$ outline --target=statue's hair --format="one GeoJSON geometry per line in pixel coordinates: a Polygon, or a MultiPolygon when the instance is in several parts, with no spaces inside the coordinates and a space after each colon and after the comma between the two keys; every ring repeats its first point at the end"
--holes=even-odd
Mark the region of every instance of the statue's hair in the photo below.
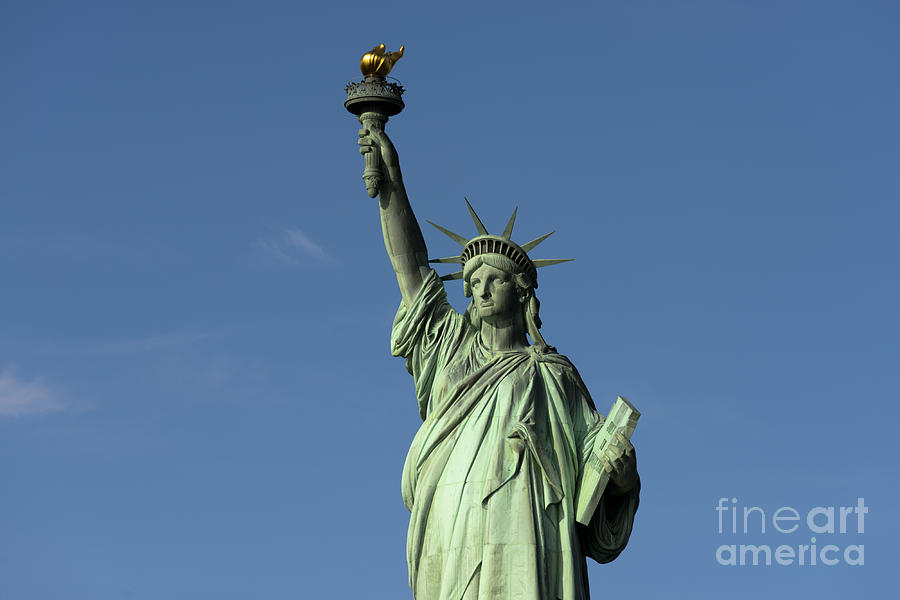
{"type": "Polygon", "coordinates": [[[480,267],[485,264],[510,274],[514,278],[517,288],[524,290],[533,290],[533,286],[528,280],[524,272],[518,264],[511,259],[503,255],[497,254],[482,254],[474,257],[466,262],[463,269],[463,289],[465,297],[471,297],[472,293],[470,283],[471,274],[480,267]]]}
{"type": "MultiPolygon", "coordinates": [[[[522,318],[527,332],[535,345],[542,349],[548,347],[539,331],[542,324],[539,315],[540,304],[535,294],[534,287],[534,282],[531,282],[523,270],[516,262],[505,256],[500,254],[487,253],[478,255],[465,262],[463,270],[463,292],[466,297],[473,297],[470,283],[470,279],[475,270],[485,264],[505,272],[513,277],[519,295],[528,297],[527,301],[522,304],[522,318]]],[[[480,328],[481,321],[473,298],[467,310],[470,321],[476,328],[480,328]]]]}

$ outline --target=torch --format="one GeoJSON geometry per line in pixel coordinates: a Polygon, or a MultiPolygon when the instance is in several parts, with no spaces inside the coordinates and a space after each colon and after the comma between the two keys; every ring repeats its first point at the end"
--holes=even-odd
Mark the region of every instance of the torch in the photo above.
{"type": "MultiPolygon", "coordinates": [[[[370,130],[375,129],[382,132],[389,117],[396,115],[405,107],[401,97],[405,89],[398,83],[385,80],[395,63],[404,55],[404,45],[395,52],[385,53],[385,44],[380,44],[362,56],[360,67],[364,80],[357,82],[352,82],[346,86],[347,98],[344,105],[349,112],[356,115],[363,127],[370,130]]],[[[368,195],[373,198],[378,195],[382,181],[381,157],[379,152],[369,152],[364,155],[365,165],[363,177],[368,195]]]]}

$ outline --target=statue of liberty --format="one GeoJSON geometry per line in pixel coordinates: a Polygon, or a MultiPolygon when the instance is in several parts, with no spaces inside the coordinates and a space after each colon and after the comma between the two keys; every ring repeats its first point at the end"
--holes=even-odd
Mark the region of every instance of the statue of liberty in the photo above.
{"type": "Polygon", "coordinates": [[[402,474],[402,497],[411,514],[407,542],[409,581],[415,600],[588,600],[587,556],[601,563],[613,561],[627,545],[638,504],[640,486],[632,444],[620,433],[600,451],[595,445],[605,424],[572,362],[546,343],[540,332],[537,269],[562,260],[534,260],[527,254],[550,234],[520,245],[512,241],[515,211],[500,235],[491,235],[467,201],[478,234],[472,240],[435,225],[462,247],[461,255],[429,261],[425,241],[406,194],[396,149],[380,127],[366,127],[359,131],[360,153],[380,156],[378,197],[385,245],[403,297],[392,327],[391,353],[404,359],[413,378],[422,424],[411,445],[402,474]],[[589,516],[577,516],[578,498],[584,473],[597,457],[609,474],[609,482],[589,516]],[[460,279],[470,303],[464,314],[449,305],[443,281],[460,279]],[[459,264],[461,270],[440,278],[428,262],[459,264]]]}

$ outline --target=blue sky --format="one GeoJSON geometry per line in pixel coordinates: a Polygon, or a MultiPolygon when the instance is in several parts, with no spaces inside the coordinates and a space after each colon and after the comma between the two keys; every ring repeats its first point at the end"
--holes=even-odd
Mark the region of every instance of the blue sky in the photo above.
{"type": "MultiPolygon", "coordinates": [[[[0,8],[0,493],[0,599],[409,597],[405,560],[406,513],[398,491],[402,462],[419,423],[411,379],[388,349],[389,328],[400,297],[382,245],[376,205],[363,191],[355,121],[342,107],[345,83],[358,78],[358,57],[377,42],[408,49],[393,73],[406,86],[406,110],[389,122],[417,216],[474,235],[462,198],[467,195],[489,228],[500,228],[518,205],[517,240],[557,230],[535,256],[578,260],[540,272],[544,337],[575,362],[602,413],[622,393],[644,412],[635,437],[644,492],[630,546],[616,562],[590,566],[593,597],[626,594],[642,597],[892,597],[900,531],[897,450],[900,147],[899,8],[890,2],[713,1],[576,3],[5,2],[0,8]],[[865,565],[721,566],[715,552],[721,544],[809,545],[811,532],[718,534],[715,505],[723,497],[773,512],[780,507],[851,506],[866,499],[865,533],[818,535],[818,544],[865,545],[865,565]]],[[[424,231],[432,256],[447,256],[455,246],[436,231],[424,231]]],[[[461,289],[451,285],[451,299],[463,309],[461,289]]]]}

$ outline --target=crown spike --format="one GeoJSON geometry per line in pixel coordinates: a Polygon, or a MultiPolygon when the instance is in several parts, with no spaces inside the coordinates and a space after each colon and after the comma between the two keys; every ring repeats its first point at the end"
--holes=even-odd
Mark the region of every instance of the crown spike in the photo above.
{"type": "Polygon", "coordinates": [[[457,271],[443,276],[439,278],[443,281],[461,279],[463,278],[463,271],[457,271]]]}
{"type": "Polygon", "coordinates": [[[502,237],[507,240],[511,240],[511,237],[516,218],[517,210],[516,206],[503,232],[502,237]]]}
{"type": "Polygon", "coordinates": [[[562,263],[572,261],[576,259],[537,259],[532,261],[536,268],[540,268],[562,263]]]}
{"type": "Polygon", "coordinates": [[[462,246],[466,246],[468,240],[464,237],[449,230],[434,223],[430,221],[425,220],[430,224],[449,237],[458,243],[462,246]]]}
{"type": "Polygon", "coordinates": [[[556,231],[552,231],[525,244],[520,245],[523,251],[529,252],[541,243],[556,231]]]}
{"type": "Polygon", "coordinates": [[[433,259],[429,259],[428,263],[451,263],[462,264],[462,256],[453,256],[451,257],[439,258],[433,259]]]}
{"type": "Polygon", "coordinates": [[[489,234],[479,217],[472,207],[468,200],[464,197],[465,202],[477,229],[480,235],[489,235],[489,234]]]}

